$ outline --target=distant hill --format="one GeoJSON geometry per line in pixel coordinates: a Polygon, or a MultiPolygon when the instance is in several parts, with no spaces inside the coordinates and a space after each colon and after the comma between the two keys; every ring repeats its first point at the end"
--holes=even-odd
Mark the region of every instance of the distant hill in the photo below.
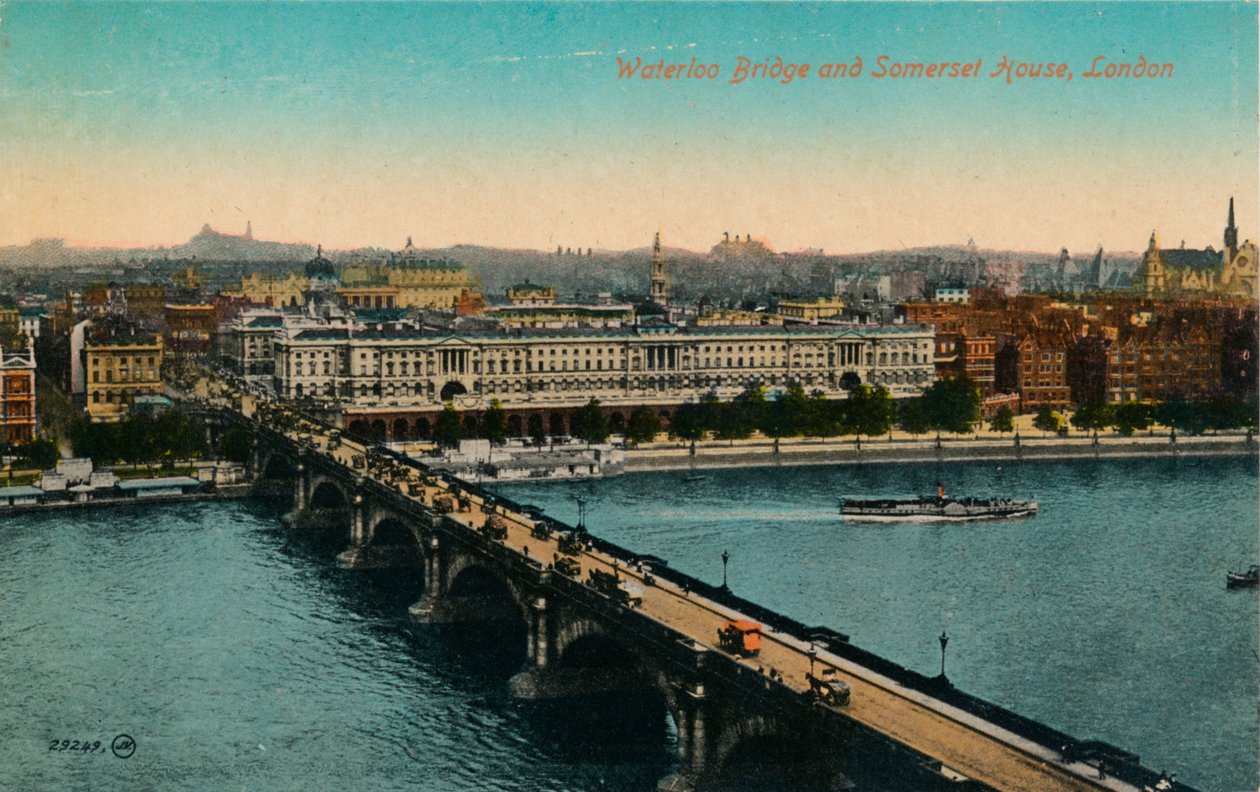
{"type": "MultiPolygon", "coordinates": [[[[1041,289],[1054,281],[1060,253],[982,249],[969,245],[941,245],[907,249],[824,255],[820,249],[778,254],[755,240],[737,241],[719,243],[707,252],[665,247],[673,297],[681,301],[705,299],[714,302],[761,302],[774,295],[805,295],[817,292],[820,284],[835,276],[920,270],[931,283],[1001,283],[1041,289]]],[[[317,254],[311,245],[254,239],[250,225],[242,235],[223,233],[207,224],[187,242],[167,248],[70,248],[58,239],[35,240],[29,245],[0,248],[0,266],[13,274],[44,275],[50,270],[69,268],[85,275],[94,270],[107,278],[156,268],[153,263],[193,259],[228,278],[252,268],[276,273],[297,268],[317,254]]],[[[421,257],[457,261],[476,273],[489,300],[502,301],[507,286],[524,281],[557,287],[562,300],[611,292],[615,299],[631,301],[645,298],[648,288],[649,246],[620,251],[579,249],[575,252],[499,248],[459,243],[453,246],[416,250],[421,257]]],[[[323,251],[338,265],[361,259],[384,260],[396,251],[377,248],[362,248],[350,251],[323,251]]],[[[1125,272],[1133,270],[1141,254],[1105,252],[1109,268],[1125,272]]],[[[1077,269],[1093,259],[1095,250],[1071,255],[1077,269]]]]}
{"type": "Polygon", "coordinates": [[[312,245],[256,240],[252,234],[252,228],[248,223],[245,234],[240,236],[227,234],[214,230],[208,223],[185,244],[173,247],[169,251],[170,257],[185,258],[195,258],[201,260],[259,261],[308,260],[315,256],[316,250],[312,245]]]}

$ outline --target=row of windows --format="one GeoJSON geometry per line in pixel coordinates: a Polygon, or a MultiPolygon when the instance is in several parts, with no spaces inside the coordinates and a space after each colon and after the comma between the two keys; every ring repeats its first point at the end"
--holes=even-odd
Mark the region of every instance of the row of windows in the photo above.
{"type": "MultiPolygon", "coordinates": [[[[94,355],[90,357],[92,368],[100,367],[102,359],[109,361],[115,366],[123,366],[132,365],[139,366],[143,364],[144,358],[138,356],[130,357],[108,356],[94,355]]],[[[156,358],[153,355],[147,358],[147,366],[154,367],[156,358]]]]}
{"type": "MultiPolygon", "coordinates": [[[[129,370],[124,368],[118,372],[117,382],[134,382],[157,381],[159,377],[156,369],[149,369],[146,377],[144,370],[138,368],[134,370],[129,370]]],[[[114,370],[106,370],[104,379],[105,383],[115,383],[114,370]]],[[[92,383],[101,383],[101,371],[92,371],[92,383]]]]}
{"type": "MultiPolygon", "coordinates": [[[[605,371],[603,359],[592,361],[574,361],[571,368],[568,360],[546,362],[538,361],[525,369],[535,373],[562,373],[572,371],[605,371]]],[[[783,365],[782,361],[775,359],[733,358],[727,357],[724,362],[721,358],[704,358],[702,369],[719,368],[777,368],[783,365]]],[[[401,361],[396,365],[392,362],[385,363],[385,377],[404,376],[432,376],[437,372],[432,364],[426,367],[420,362],[416,362],[413,367],[405,361],[401,361]]],[[[316,376],[322,368],[323,376],[333,375],[332,361],[325,360],[320,367],[312,360],[304,369],[302,363],[293,363],[290,376],[316,376]]],[[[502,370],[496,371],[496,361],[490,360],[486,362],[486,375],[522,373],[521,361],[512,361],[512,368],[509,372],[504,361],[502,370]]],[[[885,352],[879,354],[879,365],[905,365],[918,364],[917,359],[900,360],[896,352],[889,359],[885,352]]],[[[381,376],[380,368],[375,367],[370,369],[362,368],[355,373],[359,376],[381,376]]],[[[816,367],[833,366],[834,362],[806,361],[803,367],[816,367]]],[[[644,367],[635,359],[629,370],[638,371],[644,367]]],[[[471,373],[480,375],[481,371],[479,363],[474,361],[471,373]]],[[[867,353],[866,365],[873,365],[873,354],[867,353]]],[[[612,360],[606,370],[621,370],[612,360]]],[[[689,367],[689,358],[681,360],[683,371],[689,367]]]]}
{"type": "Polygon", "coordinates": [[[104,397],[102,400],[102,391],[95,391],[92,395],[92,402],[99,405],[103,402],[107,404],[131,404],[136,396],[146,395],[150,395],[152,391],[146,390],[129,390],[120,392],[108,391],[104,392],[104,397]]]}
{"type": "MultiPolygon", "coordinates": [[[[520,348],[504,349],[494,347],[484,350],[471,349],[473,356],[478,356],[483,350],[487,357],[494,355],[501,357],[528,355],[554,357],[605,355],[623,357],[629,353],[637,353],[647,347],[637,344],[630,346],[570,346],[560,345],[536,346],[524,351],[520,348]]],[[[777,352],[784,353],[791,351],[793,355],[822,355],[833,351],[830,344],[803,345],[773,344],[735,344],[723,346],[710,344],[703,347],[703,353],[777,352]]],[[[418,358],[435,354],[430,350],[360,350],[359,356],[362,361],[380,356],[386,359],[403,358],[418,358]]],[[[901,351],[903,355],[921,354],[926,362],[929,352],[929,345],[925,343],[901,351]]],[[[686,344],[667,344],[666,348],[685,352],[694,347],[686,344]]],[[[314,357],[318,355],[328,356],[329,352],[325,350],[311,350],[305,354],[314,357]]],[[[294,357],[303,358],[303,353],[300,349],[291,351],[294,357]]],[[[862,342],[853,342],[863,346],[862,342]]]]}

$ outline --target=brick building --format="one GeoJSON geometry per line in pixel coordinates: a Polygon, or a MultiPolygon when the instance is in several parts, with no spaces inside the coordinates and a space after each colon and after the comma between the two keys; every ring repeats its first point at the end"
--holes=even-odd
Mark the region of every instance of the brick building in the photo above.
{"type": "Polygon", "coordinates": [[[12,446],[35,439],[37,423],[35,378],[36,374],[35,352],[33,345],[29,344],[23,349],[0,347],[0,438],[12,446]]]}

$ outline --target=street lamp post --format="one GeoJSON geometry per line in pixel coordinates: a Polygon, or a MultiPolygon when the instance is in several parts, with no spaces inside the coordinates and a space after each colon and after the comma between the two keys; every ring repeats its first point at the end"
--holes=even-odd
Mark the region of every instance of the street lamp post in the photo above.
{"type": "Polygon", "coordinates": [[[585,510],[587,499],[581,496],[574,495],[573,498],[578,504],[579,518],[576,528],[579,532],[584,532],[587,530],[585,524],[585,510]]]}
{"type": "Polygon", "coordinates": [[[722,589],[725,590],[728,588],[727,579],[727,567],[730,556],[728,551],[724,550],[721,557],[723,564],[723,576],[722,589]]]}
{"type": "Polygon", "coordinates": [[[817,653],[817,649],[814,643],[811,642],[808,654],[810,666],[809,674],[812,678],[814,675],[814,666],[817,653]]]}
{"type": "Polygon", "coordinates": [[[944,630],[938,639],[941,647],[941,670],[940,677],[945,680],[945,656],[946,648],[949,638],[944,630]]]}

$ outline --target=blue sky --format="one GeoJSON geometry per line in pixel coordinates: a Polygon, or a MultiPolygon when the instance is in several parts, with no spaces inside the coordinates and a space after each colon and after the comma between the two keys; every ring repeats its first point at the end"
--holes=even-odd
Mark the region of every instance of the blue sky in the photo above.
{"type": "Polygon", "coordinates": [[[257,236],[341,247],[465,242],[549,249],[558,244],[617,248],[642,245],[659,226],[668,242],[704,250],[726,231],[764,238],[779,250],[815,246],[837,253],[977,239],[980,245],[1032,249],[1139,249],[1154,227],[1169,244],[1218,245],[1227,198],[1236,196],[1242,236],[1257,237],[1257,5],[1232,3],[527,4],[8,3],[0,9],[0,242],[18,245],[38,236],[62,236],[76,243],[175,244],[206,223],[235,232],[251,219],[257,236]],[[981,77],[968,80],[876,80],[869,76],[880,54],[898,61],[982,61],[981,77]],[[618,80],[616,57],[719,64],[717,80],[618,80]],[[1174,64],[1173,78],[1158,80],[1086,80],[1081,77],[1098,54],[1118,63],[1144,58],[1174,64]],[[767,79],[727,82],[740,56],[812,64],[815,74],[787,85],[767,79]],[[1006,82],[988,77],[1003,55],[1022,61],[1067,63],[1074,79],[1006,82]],[[818,66],[862,57],[867,74],[855,80],[818,80],[818,66]]]}

